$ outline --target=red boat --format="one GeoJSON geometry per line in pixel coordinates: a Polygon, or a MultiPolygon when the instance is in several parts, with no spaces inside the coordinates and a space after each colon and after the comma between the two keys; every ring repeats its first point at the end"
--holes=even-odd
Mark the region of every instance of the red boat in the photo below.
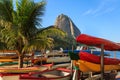
{"type": "MultiPolygon", "coordinates": [[[[80,60],[82,60],[94,63],[99,64],[100,64],[100,59],[101,57],[96,55],[85,52],[80,52],[79,54],[80,60]]],[[[120,62],[120,60],[119,59],[111,58],[104,57],[104,64],[107,65],[118,65],[120,62]]]]}
{"type": "Polygon", "coordinates": [[[105,39],[94,37],[89,35],[83,34],[79,35],[76,39],[76,41],[81,43],[84,44],[91,46],[95,46],[100,48],[102,43],[103,45],[104,43],[104,48],[105,50],[116,51],[120,51],[120,45],[116,43],[105,39]]]}

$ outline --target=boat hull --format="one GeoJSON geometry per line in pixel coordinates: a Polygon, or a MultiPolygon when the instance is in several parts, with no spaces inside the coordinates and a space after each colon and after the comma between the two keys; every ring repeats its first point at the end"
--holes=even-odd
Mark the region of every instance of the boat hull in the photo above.
{"type": "Polygon", "coordinates": [[[84,44],[91,46],[95,46],[101,48],[101,44],[104,44],[104,49],[107,50],[113,51],[118,50],[120,50],[120,45],[116,43],[105,39],[99,38],[92,36],[84,34],[79,35],[76,39],[76,41],[81,43],[84,44]]]}
{"type": "MultiPolygon", "coordinates": [[[[100,72],[101,71],[101,67],[100,64],[97,64],[89,62],[82,60],[73,60],[73,64],[76,66],[78,66],[81,71],[84,72],[100,72]]],[[[120,69],[120,65],[104,65],[104,71],[118,70],[120,69]]]]}
{"type": "MultiPolygon", "coordinates": [[[[97,51],[85,50],[63,50],[63,53],[67,53],[72,52],[77,54],[78,53],[82,51],[82,52],[86,52],[91,53],[95,55],[100,55],[101,53],[101,51],[97,51]]],[[[109,56],[109,53],[105,52],[104,53],[105,56],[109,56]]]]}
{"type": "Polygon", "coordinates": [[[61,63],[65,63],[70,62],[70,57],[66,56],[67,57],[53,57],[45,58],[37,59],[33,59],[32,62],[34,64],[40,64],[53,63],[57,64],[61,63]]]}
{"type": "Polygon", "coordinates": [[[19,57],[17,55],[13,56],[9,56],[5,55],[7,56],[0,56],[0,59],[17,59],[19,57]]]}
{"type": "MultiPolygon", "coordinates": [[[[80,52],[79,55],[80,59],[86,61],[98,64],[100,64],[101,60],[101,58],[102,57],[98,56],[85,52],[80,52]]],[[[119,59],[111,58],[104,57],[104,64],[107,65],[118,65],[120,62],[120,60],[119,59]]]]}
{"type": "Polygon", "coordinates": [[[23,73],[34,72],[43,71],[49,69],[47,67],[41,68],[43,67],[39,68],[41,67],[31,67],[27,68],[0,68],[0,73],[23,73]]]}
{"type": "Polygon", "coordinates": [[[17,50],[0,50],[0,59],[17,59],[18,58],[18,54],[19,54],[17,50]]]}
{"type": "Polygon", "coordinates": [[[32,73],[28,75],[22,75],[20,76],[20,80],[70,80],[71,76],[70,74],[70,70],[61,68],[57,68],[57,69],[45,71],[43,72],[32,73]]]}
{"type": "Polygon", "coordinates": [[[48,58],[46,62],[49,63],[59,63],[70,62],[70,57],[51,57],[49,58],[48,58]]]}

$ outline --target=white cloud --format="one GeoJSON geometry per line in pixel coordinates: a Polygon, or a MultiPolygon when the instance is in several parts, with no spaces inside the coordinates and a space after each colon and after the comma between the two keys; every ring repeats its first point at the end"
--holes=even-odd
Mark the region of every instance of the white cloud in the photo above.
{"type": "Polygon", "coordinates": [[[91,15],[96,16],[105,14],[111,12],[115,9],[115,3],[114,5],[115,0],[113,3],[113,0],[101,0],[100,4],[98,6],[97,5],[95,9],[89,9],[82,13],[84,14],[81,14],[85,16],[86,15],[91,15]]]}
{"type": "Polygon", "coordinates": [[[95,14],[94,16],[102,15],[105,14],[110,13],[116,9],[114,8],[108,8],[100,12],[95,14]]]}
{"type": "Polygon", "coordinates": [[[83,13],[83,15],[87,15],[92,13],[92,10],[90,9],[86,11],[83,13]]]}

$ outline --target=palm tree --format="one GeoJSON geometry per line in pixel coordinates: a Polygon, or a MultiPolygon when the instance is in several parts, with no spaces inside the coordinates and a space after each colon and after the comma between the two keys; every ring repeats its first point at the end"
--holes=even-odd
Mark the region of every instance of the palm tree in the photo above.
{"type": "Polygon", "coordinates": [[[30,52],[28,51],[39,50],[37,49],[41,50],[47,48],[51,48],[53,45],[53,39],[49,36],[55,34],[55,33],[59,33],[59,35],[64,35],[63,31],[62,31],[58,29],[53,27],[47,28],[38,28],[36,27],[41,26],[41,17],[44,13],[45,1],[40,1],[42,2],[35,3],[34,0],[16,0],[16,6],[13,5],[13,1],[15,0],[1,0],[0,3],[0,24],[1,30],[0,30],[2,35],[0,40],[6,44],[6,49],[10,49],[11,50],[15,49],[18,50],[19,54],[19,66],[20,68],[23,67],[23,58],[24,54],[30,52]]]}

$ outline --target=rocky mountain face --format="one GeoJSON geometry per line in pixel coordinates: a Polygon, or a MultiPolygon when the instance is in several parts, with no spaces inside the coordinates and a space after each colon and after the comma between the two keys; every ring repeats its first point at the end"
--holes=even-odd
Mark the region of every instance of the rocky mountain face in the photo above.
{"type": "Polygon", "coordinates": [[[68,37],[69,36],[73,36],[74,38],[81,34],[80,30],[77,28],[77,27],[69,17],[63,14],[62,14],[58,16],[55,22],[55,26],[56,26],[66,32],[67,32],[68,37]]]}

